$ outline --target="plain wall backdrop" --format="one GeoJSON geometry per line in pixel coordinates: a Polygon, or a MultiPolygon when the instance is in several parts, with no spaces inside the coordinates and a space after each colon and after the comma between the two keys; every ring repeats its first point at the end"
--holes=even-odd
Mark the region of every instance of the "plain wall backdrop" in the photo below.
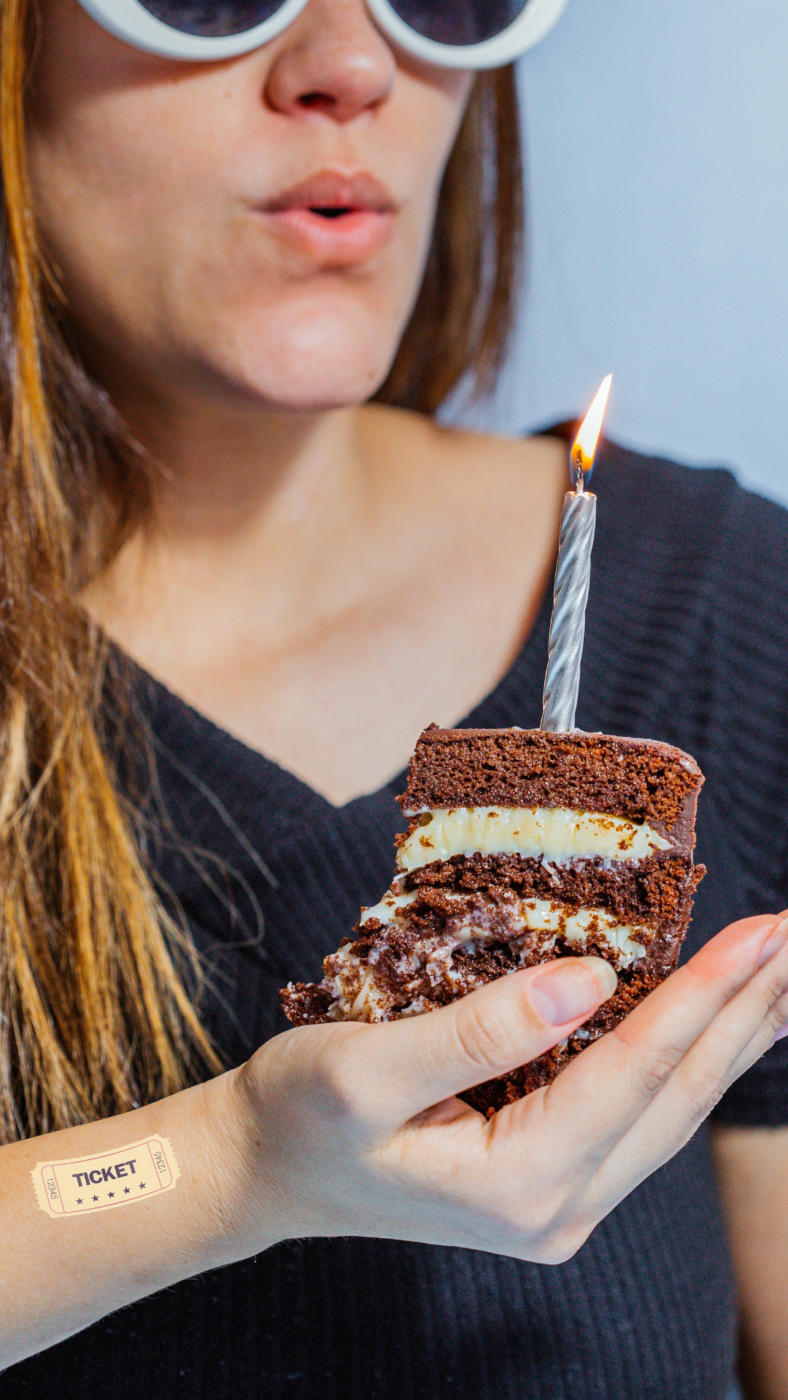
{"type": "Polygon", "coordinates": [[[503,432],[530,430],[584,411],[606,371],[613,370],[614,383],[606,425],[609,434],[628,446],[664,453],[691,464],[728,464],[745,484],[788,504],[788,6],[781,0],[571,0],[554,30],[519,63],[526,143],[528,276],[514,349],[494,401],[462,419],[503,432]]]}

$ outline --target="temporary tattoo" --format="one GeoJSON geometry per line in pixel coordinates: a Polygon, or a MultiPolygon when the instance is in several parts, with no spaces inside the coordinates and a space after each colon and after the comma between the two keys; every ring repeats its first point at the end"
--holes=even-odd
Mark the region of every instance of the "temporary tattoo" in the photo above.
{"type": "Polygon", "coordinates": [[[142,1140],[98,1154],[60,1161],[45,1161],[37,1163],[31,1174],[39,1207],[55,1219],[104,1210],[156,1196],[173,1188],[181,1174],[168,1138],[157,1137],[142,1140]]]}

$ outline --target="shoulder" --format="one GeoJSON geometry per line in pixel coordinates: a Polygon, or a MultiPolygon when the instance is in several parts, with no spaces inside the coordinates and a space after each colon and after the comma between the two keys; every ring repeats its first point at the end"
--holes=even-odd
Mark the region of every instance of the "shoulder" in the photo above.
{"type": "MultiPolygon", "coordinates": [[[[714,917],[724,922],[739,913],[784,900],[788,863],[788,636],[788,510],[742,487],[727,469],[691,467],[606,444],[596,482],[599,524],[595,552],[599,654],[615,674],[616,702],[623,717],[633,713],[640,730],[669,738],[695,755],[708,779],[702,803],[707,843],[713,826],[720,836],[721,852],[703,848],[700,857],[718,872],[701,886],[698,913],[717,887],[726,900],[714,917]],[[723,866],[732,875],[728,884],[718,875],[723,866]]],[[[600,686],[606,684],[603,667],[598,664],[600,686]]]]}
{"type": "Polygon", "coordinates": [[[461,479],[466,477],[478,482],[491,474],[503,478],[509,475],[514,486],[522,478],[525,468],[555,470],[558,464],[568,480],[566,454],[560,442],[551,436],[503,435],[477,431],[441,423],[421,413],[389,406],[370,403],[361,408],[363,431],[367,441],[386,451],[398,451],[406,463],[428,463],[437,476],[446,471],[461,479]]]}
{"type": "Polygon", "coordinates": [[[598,561],[606,577],[608,605],[620,613],[621,597],[641,620],[630,629],[641,643],[647,636],[653,651],[652,668],[660,671],[666,702],[686,708],[691,694],[697,707],[696,720],[716,758],[723,764],[725,745],[757,744],[768,714],[774,726],[771,737],[783,760],[788,756],[788,670],[783,661],[788,645],[788,510],[742,487],[728,469],[692,467],[607,444],[601,461],[598,482],[598,561]]]}
{"type": "Polygon", "coordinates": [[[606,441],[601,452],[594,488],[598,490],[601,513],[608,504],[618,530],[628,539],[663,541],[667,547],[691,554],[707,551],[713,544],[726,553],[743,549],[751,554],[765,531],[776,544],[788,545],[788,510],[742,487],[729,469],[714,466],[690,467],[662,457],[646,455],[606,441]]]}
{"type": "Polygon", "coordinates": [[[529,574],[549,567],[557,539],[562,499],[568,485],[568,464],[563,444],[549,437],[503,437],[441,425],[424,415],[368,404],[363,410],[362,429],[363,447],[385,479],[385,493],[397,502],[412,502],[407,529],[413,549],[418,551],[426,541],[429,555],[435,559],[443,541],[449,559],[462,549],[478,558],[491,554],[512,564],[512,587],[517,589],[525,554],[531,554],[533,561],[521,579],[526,588],[529,574]]]}
{"type": "Polygon", "coordinates": [[[608,442],[604,446],[592,484],[598,499],[595,556],[614,588],[638,581],[676,628],[692,620],[699,629],[696,640],[710,643],[714,638],[727,649],[727,661],[747,665],[744,648],[749,644],[753,660],[761,643],[768,649],[777,640],[788,646],[788,590],[784,587],[788,562],[788,510],[740,485],[731,471],[718,467],[691,467],[660,457],[642,454],[608,442]],[[737,647],[743,650],[738,659],[730,649],[737,647]]]}

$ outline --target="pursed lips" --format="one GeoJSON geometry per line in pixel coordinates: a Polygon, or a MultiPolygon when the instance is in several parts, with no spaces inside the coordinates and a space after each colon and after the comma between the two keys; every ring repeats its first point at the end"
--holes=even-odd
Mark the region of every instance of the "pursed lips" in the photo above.
{"type": "Polygon", "coordinates": [[[260,206],[260,211],[271,230],[297,249],[318,261],[336,265],[353,266],[365,261],[384,246],[392,235],[397,213],[397,205],[392,195],[380,181],[367,172],[348,174],[325,170],[311,176],[260,206]]]}

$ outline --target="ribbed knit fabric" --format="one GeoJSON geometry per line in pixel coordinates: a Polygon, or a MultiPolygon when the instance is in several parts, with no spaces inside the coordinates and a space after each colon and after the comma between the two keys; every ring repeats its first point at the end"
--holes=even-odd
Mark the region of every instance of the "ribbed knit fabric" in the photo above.
{"type": "MultiPolygon", "coordinates": [[[[470,1251],[359,1239],[299,1241],[174,1286],[117,1313],[0,1376],[0,1400],[144,1400],[589,1400],[722,1400],[732,1374],[736,1326],[732,1277],[705,1129],[685,1149],[632,1193],[567,1264],[549,1268],[470,1251]]],[[[598,519],[578,721],[580,728],[667,740],[694,753],[707,777],[699,805],[697,858],[710,870],[699,889],[685,956],[737,916],[788,906],[788,604],[788,512],[744,491],[722,470],[695,471],[606,445],[597,470],[598,519]]],[[[303,783],[239,742],[140,672],[139,694],[155,734],[162,791],[176,831],[206,853],[198,864],[177,853],[169,836],[151,841],[149,860],[180,900],[219,989],[203,1011],[231,1066],[287,1025],[279,1010],[278,989],[291,979],[312,980],[366,905],[376,902],[392,878],[394,833],[404,825],[393,796],[404,787],[404,773],[381,790],[336,809],[303,783]],[[265,917],[262,938],[255,939],[255,905],[265,917]]],[[[464,723],[469,726],[539,725],[550,606],[548,595],[529,639],[509,673],[464,723]]],[[[721,1121],[754,1125],[788,1123],[788,1041],[781,1042],[729,1092],[715,1114],[721,1121]]]]}

